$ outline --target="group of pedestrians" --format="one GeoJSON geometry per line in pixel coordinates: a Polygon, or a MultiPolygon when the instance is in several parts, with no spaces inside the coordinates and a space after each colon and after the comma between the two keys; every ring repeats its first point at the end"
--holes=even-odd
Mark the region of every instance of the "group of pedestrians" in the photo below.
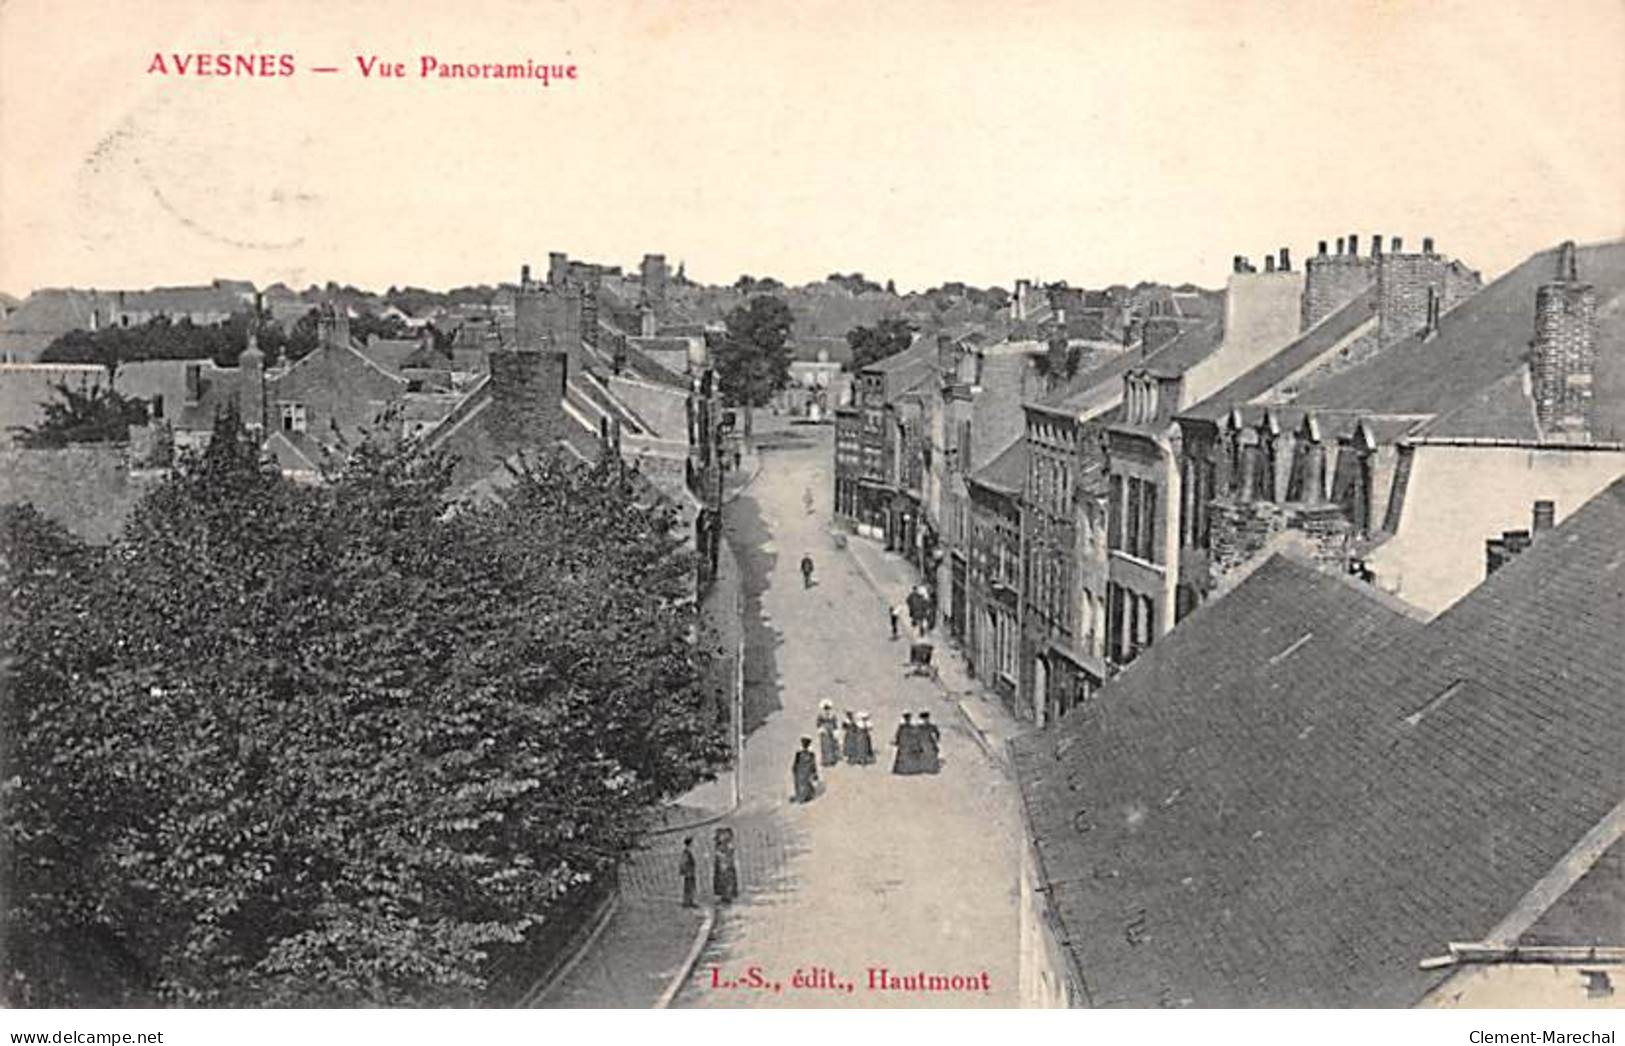
{"type": "Polygon", "coordinates": [[[901,618],[906,610],[911,629],[915,635],[923,637],[934,628],[937,611],[935,600],[925,586],[921,585],[911,590],[901,604],[893,604],[888,607],[892,639],[900,638],[900,630],[901,618]]]}
{"type": "Polygon", "coordinates": [[[899,775],[936,774],[941,768],[940,744],[941,730],[932,722],[928,711],[920,711],[916,722],[910,712],[903,713],[902,722],[897,729],[893,743],[896,749],[892,772],[899,775]]]}
{"type": "MultiPolygon", "coordinates": [[[[718,903],[728,904],[737,898],[739,888],[738,873],[735,859],[732,828],[724,826],[716,829],[713,835],[713,864],[712,887],[718,903]]],[[[696,895],[698,886],[698,860],[693,848],[693,836],[686,836],[679,866],[683,890],[683,907],[697,907],[696,895]]]]}
{"type": "MultiPolygon", "coordinates": [[[[827,768],[844,761],[851,765],[864,766],[875,762],[872,728],[868,713],[847,711],[844,722],[837,716],[832,701],[822,701],[816,723],[819,747],[815,754],[812,737],[803,737],[792,761],[793,802],[808,803],[819,795],[821,766],[827,768]]],[[[941,729],[932,722],[928,711],[920,711],[916,720],[915,713],[904,712],[892,743],[896,749],[891,772],[898,775],[937,774],[942,766],[940,751],[941,729]]]]}

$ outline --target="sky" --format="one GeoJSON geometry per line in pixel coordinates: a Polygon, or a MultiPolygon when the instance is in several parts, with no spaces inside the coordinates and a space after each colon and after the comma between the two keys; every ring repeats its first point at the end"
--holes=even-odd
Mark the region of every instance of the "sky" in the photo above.
{"type": "Polygon", "coordinates": [[[910,290],[953,280],[1009,286],[1018,276],[1089,286],[1149,279],[1223,286],[1233,256],[1290,247],[1297,258],[1346,233],[1424,238],[1492,277],[1549,244],[1625,236],[1625,1],[1292,3],[1258,0],[1193,3],[796,0],[378,3],[361,0],[148,0],[114,6],[82,0],[0,2],[0,290],[20,295],[37,286],[137,287],[212,279],[445,287],[513,279],[523,261],[544,267],[548,251],[633,267],[645,252],[662,252],[700,281],[730,283],[743,273],[800,282],[855,270],[910,290]],[[292,54],[297,72],[277,79],[167,76],[149,71],[154,55],[196,52],[292,54]],[[420,79],[422,55],[453,61],[576,64],[574,82],[420,79]],[[363,79],[356,58],[406,62],[406,79],[363,79]]]}

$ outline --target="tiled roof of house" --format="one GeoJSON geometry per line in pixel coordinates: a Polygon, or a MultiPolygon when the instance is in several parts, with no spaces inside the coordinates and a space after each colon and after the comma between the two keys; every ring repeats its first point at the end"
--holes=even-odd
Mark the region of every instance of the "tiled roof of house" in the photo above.
{"type": "MultiPolygon", "coordinates": [[[[1456,407],[1463,399],[1525,367],[1533,332],[1536,288],[1555,279],[1559,247],[1537,253],[1440,317],[1438,335],[1427,339],[1413,334],[1370,359],[1302,390],[1296,400],[1299,405],[1377,410],[1392,414],[1438,414],[1456,407]]],[[[1625,291],[1625,240],[1576,248],[1578,277],[1596,288],[1599,314],[1618,307],[1615,303],[1625,291]]],[[[1599,371],[1608,363],[1599,352],[1599,371]]]]}
{"type": "Polygon", "coordinates": [[[1052,733],[1031,736],[1015,746],[1024,799],[1056,907],[1094,1005],[1299,1006],[1400,1006],[1413,1004],[1443,975],[1417,966],[1450,943],[1485,938],[1625,795],[1625,664],[1616,647],[1625,630],[1625,480],[1603,492],[1431,623],[1422,625],[1346,582],[1276,557],[1223,599],[1203,606],[1052,733]]]}
{"type": "Polygon", "coordinates": [[[1005,494],[1018,495],[1023,491],[1027,476],[1029,455],[1026,438],[1017,438],[990,462],[969,477],[970,482],[1005,494]]]}
{"type": "Polygon", "coordinates": [[[1234,380],[1203,401],[1182,412],[1181,416],[1215,420],[1225,415],[1232,407],[1244,404],[1275,389],[1279,384],[1312,363],[1376,316],[1377,292],[1374,286],[1306,332],[1294,342],[1234,380]]]}
{"type": "Polygon", "coordinates": [[[369,338],[365,344],[357,346],[358,351],[377,366],[393,376],[401,376],[402,369],[408,365],[408,361],[424,347],[423,342],[419,339],[387,339],[374,336],[369,338]]]}
{"type": "Polygon", "coordinates": [[[32,362],[59,336],[73,330],[88,330],[92,325],[92,316],[98,305],[98,296],[90,292],[73,289],[43,289],[34,292],[0,322],[0,357],[21,363],[32,362]]]}

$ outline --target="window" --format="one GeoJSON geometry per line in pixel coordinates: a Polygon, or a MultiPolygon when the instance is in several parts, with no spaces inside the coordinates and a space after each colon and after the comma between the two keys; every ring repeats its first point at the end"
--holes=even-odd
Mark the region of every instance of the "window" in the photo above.
{"type": "Polygon", "coordinates": [[[307,414],[305,405],[301,403],[281,403],[280,407],[282,432],[301,433],[307,431],[307,414]]]}
{"type": "Polygon", "coordinates": [[[151,415],[154,420],[163,420],[164,416],[164,399],[163,394],[159,393],[153,396],[151,402],[151,415]]]}
{"type": "Polygon", "coordinates": [[[1141,540],[1142,510],[1141,500],[1142,482],[1136,478],[1129,478],[1127,482],[1127,503],[1125,512],[1127,529],[1124,546],[1127,551],[1136,556],[1140,556],[1141,540]]]}
{"type": "Polygon", "coordinates": [[[1152,482],[1142,481],[1141,505],[1143,513],[1140,529],[1140,545],[1136,555],[1147,562],[1157,562],[1153,540],[1156,532],[1156,518],[1158,499],[1158,489],[1152,482]]]}
{"type": "Polygon", "coordinates": [[[1124,490],[1123,477],[1113,473],[1109,479],[1108,528],[1108,548],[1114,550],[1123,548],[1123,508],[1124,490]]]}

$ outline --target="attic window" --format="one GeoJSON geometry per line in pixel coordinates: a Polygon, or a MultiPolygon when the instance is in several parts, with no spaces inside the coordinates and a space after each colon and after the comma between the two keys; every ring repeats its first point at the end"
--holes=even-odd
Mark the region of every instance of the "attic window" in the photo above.
{"type": "Polygon", "coordinates": [[[1273,666],[1283,661],[1313,638],[1313,631],[1305,633],[1285,648],[1270,658],[1268,663],[1273,666]]]}
{"type": "Polygon", "coordinates": [[[1453,697],[1466,685],[1466,680],[1458,678],[1448,685],[1419,709],[1404,719],[1405,724],[1412,727],[1417,726],[1422,719],[1436,710],[1453,697]]]}

